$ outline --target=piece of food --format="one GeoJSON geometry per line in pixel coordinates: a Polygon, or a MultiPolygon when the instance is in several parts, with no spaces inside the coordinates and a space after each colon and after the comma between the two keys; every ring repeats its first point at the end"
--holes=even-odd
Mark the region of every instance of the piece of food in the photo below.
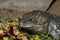
{"type": "Polygon", "coordinates": [[[3,25],[1,27],[2,30],[8,30],[8,27],[3,25]]]}
{"type": "Polygon", "coordinates": [[[4,34],[3,30],[0,30],[0,36],[3,36],[4,34]]]}
{"type": "Polygon", "coordinates": [[[18,23],[14,22],[10,23],[13,25],[18,25],[18,23]]]}
{"type": "Polygon", "coordinates": [[[46,34],[44,38],[46,38],[44,39],[48,38],[48,34],[46,34]]]}
{"type": "Polygon", "coordinates": [[[28,40],[26,36],[25,36],[21,39],[24,40],[28,40]]]}
{"type": "Polygon", "coordinates": [[[14,26],[10,26],[9,29],[9,33],[12,35],[14,35],[13,30],[14,32],[13,27],[14,26]]]}
{"type": "Polygon", "coordinates": [[[20,34],[18,30],[15,30],[13,31],[14,35],[19,35],[20,34]]]}
{"type": "Polygon", "coordinates": [[[6,22],[12,22],[14,21],[10,18],[6,19],[6,22]]]}
{"type": "Polygon", "coordinates": [[[1,15],[0,17],[0,22],[2,22],[3,21],[3,17],[1,15]]]}
{"type": "Polygon", "coordinates": [[[54,40],[50,37],[49,37],[45,40],[54,40]]]}
{"type": "Polygon", "coordinates": [[[38,35],[36,35],[35,40],[41,40],[38,35]]]}
{"type": "MultiPolygon", "coordinates": [[[[49,36],[47,35],[49,34],[45,34],[41,33],[39,36],[37,33],[33,34],[29,34],[28,32],[25,32],[19,29],[19,23],[21,20],[22,19],[18,18],[12,20],[11,18],[6,19],[2,17],[0,17],[0,39],[2,39],[3,38],[3,40],[16,40],[14,39],[19,40],[17,39],[22,40],[54,40],[49,36]],[[5,37],[5,35],[6,35],[6,36],[5,37]],[[1,37],[2,37],[2,38],[1,38],[1,37]]],[[[31,20],[30,19],[30,21],[31,21],[31,20]]]]}
{"type": "Polygon", "coordinates": [[[14,38],[12,37],[10,37],[9,40],[14,40],[14,38]]]}
{"type": "Polygon", "coordinates": [[[15,22],[19,22],[19,18],[17,18],[13,21],[15,22]]]}
{"type": "Polygon", "coordinates": [[[30,38],[30,40],[34,40],[34,38],[30,38]]]}
{"type": "Polygon", "coordinates": [[[0,33],[4,33],[3,30],[0,30],[0,33]]]}
{"type": "Polygon", "coordinates": [[[3,40],[9,40],[9,38],[7,37],[3,37],[3,40]]]}

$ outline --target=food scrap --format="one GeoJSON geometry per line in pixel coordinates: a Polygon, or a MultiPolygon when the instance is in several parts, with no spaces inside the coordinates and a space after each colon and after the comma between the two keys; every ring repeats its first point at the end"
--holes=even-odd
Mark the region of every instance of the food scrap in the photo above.
{"type": "Polygon", "coordinates": [[[13,20],[11,18],[5,19],[2,17],[0,17],[0,40],[54,40],[47,34],[30,34],[27,32],[20,31],[19,26],[20,18],[17,18],[13,20]]]}

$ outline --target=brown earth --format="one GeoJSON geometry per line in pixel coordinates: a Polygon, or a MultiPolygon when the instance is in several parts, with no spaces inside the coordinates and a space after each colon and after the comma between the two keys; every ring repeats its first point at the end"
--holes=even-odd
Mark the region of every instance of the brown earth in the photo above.
{"type": "MultiPolygon", "coordinates": [[[[13,6],[12,5],[8,7],[5,8],[3,6],[2,8],[0,7],[0,14],[1,16],[9,18],[8,17],[15,18],[15,17],[22,17],[23,14],[27,12],[32,11],[32,10],[37,10],[38,9],[39,10],[45,11],[48,8],[45,6],[41,8],[41,7],[38,7],[38,6],[28,6],[28,7],[21,7],[20,8],[16,6],[13,6]]],[[[58,0],[52,6],[49,10],[48,12],[52,13],[57,15],[60,16],[60,0],[58,0]]],[[[6,2],[7,0],[0,0],[0,2],[6,2]]],[[[43,1],[48,3],[48,1],[46,0],[46,1],[43,0],[43,1]]],[[[21,1],[24,1],[24,0],[21,1]]],[[[19,0],[18,0],[19,1],[19,0]]],[[[42,1],[42,0],[41,0],[42,1]]],[[[43,5],[43,4],[42,4],[43,5]]]]}

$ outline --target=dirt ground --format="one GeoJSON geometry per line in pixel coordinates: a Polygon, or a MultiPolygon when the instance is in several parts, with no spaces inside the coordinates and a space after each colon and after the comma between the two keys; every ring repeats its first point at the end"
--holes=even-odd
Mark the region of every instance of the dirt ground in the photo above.
{"type": "MultiPolygon", "coordinates": [[[[35,6],[31,7],[32,6],[28,7],[22,8],[24,7],[19,8],[12,6],[14,7],[6,8],[0,8],[0,16],[2,16],[7,18],[11,17],[9,18],[21,17],[22,17],[23,14],[27,12],[29,12],[30,9],[30,11],[38,9],[39,11],[40,9],[47,10],[45,8],[47,7],[40,8],[36,6],[35,8],[35,6]]],[[[56,15],[60,16],[60,0],[57,0],[48,11],[50,13],[56,14],[56,15]]],[[[2,3],[3,1],[4,0],[0,0],[2,3]]]]}
{"type": "Polygon", "coordinates": [[[8,17],[13,18],[18,17],[22,17],[23,14],[30,11],[35,10],[40,10],[45,11],[48,7],[50,4],[52,0],[24,0],[26,1],[22,0],[0,0],[0,16],[2,16],[6,18],[10,18],[8,17]]]}

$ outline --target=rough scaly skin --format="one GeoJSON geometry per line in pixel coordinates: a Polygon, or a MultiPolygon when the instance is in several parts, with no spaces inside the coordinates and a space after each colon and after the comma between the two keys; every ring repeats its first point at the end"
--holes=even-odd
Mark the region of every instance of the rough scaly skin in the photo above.
{"type": "Polygon", "coordinates": [[[60,17],[56,16],[56,15],[45,12],[39,10],[36,10],[29,12],[23,15],[22,20],[20,24],[20,26],[29,30],[34,30],[30,32],[34,32],[37,33],[35,32],[40,33],[47,33],[51,35],[53,35],[51,36],[55,39],[56,38],[59,40],[60,28],[60,24],[59,26],[60,22],[59,19],[60,21],[60,17]]]}

